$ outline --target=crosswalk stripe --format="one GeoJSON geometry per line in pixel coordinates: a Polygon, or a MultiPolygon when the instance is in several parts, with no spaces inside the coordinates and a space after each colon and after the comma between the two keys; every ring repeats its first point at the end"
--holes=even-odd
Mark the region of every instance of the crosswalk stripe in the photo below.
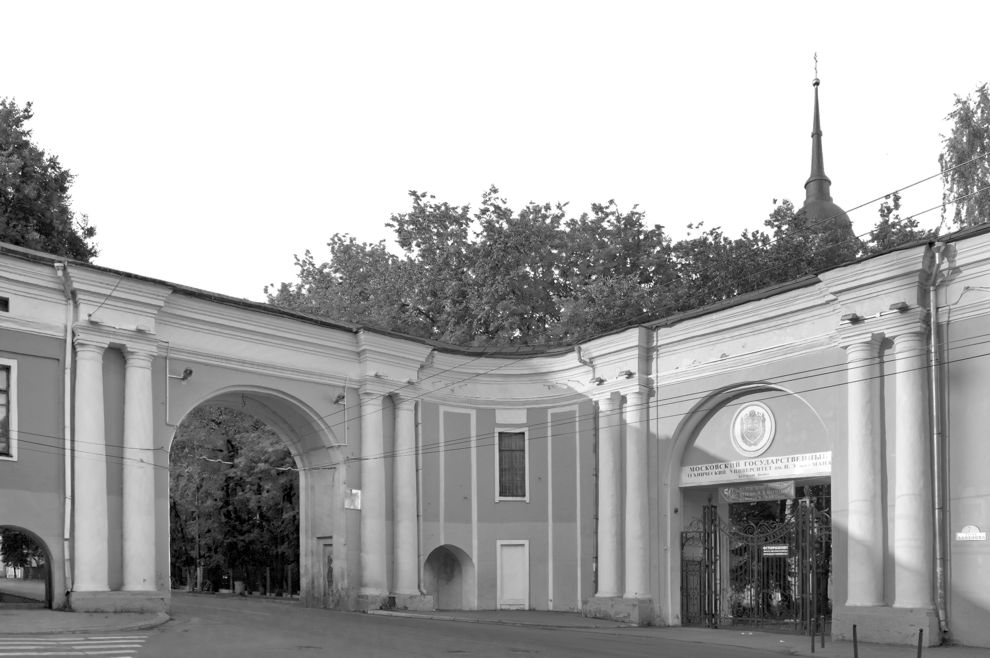
{"type": "Polygon", "coordinates": [[[148,635],[96,635],[90,636],[64,635],[38,637],[34,636],[0,637],[0,658],[54,656],[106,656],[110,658],[133,658],[142,647],[148,635]]]}

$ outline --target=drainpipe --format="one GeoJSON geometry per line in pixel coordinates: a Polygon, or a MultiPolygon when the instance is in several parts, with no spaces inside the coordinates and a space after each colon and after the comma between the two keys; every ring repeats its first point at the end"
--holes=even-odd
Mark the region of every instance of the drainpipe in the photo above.
{"type": "Polygon", "coordinates": [[[942,429],[942,399],[940,393],[939,364],[937,285],[945,243],[937,241],[931,245],[934,256],[934,266],[929,285],[931,415],[932,419],[932,463],[933,485],[935,579],[935,605],[943,640],[947,638],[949,631],[946,604],[946,560],[945,549],[947,543],[944,492],[944,488],[947,477],[944,458],[945,450],[942,429]]]}
{"type": "Polygon", "coordinates": [[[71,535],[71,524],[73,503],[72,488],[72,397],[72,342],[76,292],[72,284],[67,261],[53,263],[55,271],[61,282],[66,302],[65,315],[64,375],[63,411],[64,425],[63,431],[64,441],[64,514],[63,547],[64,576],[65,588],[67,592],[72,590],[71,535]]]}

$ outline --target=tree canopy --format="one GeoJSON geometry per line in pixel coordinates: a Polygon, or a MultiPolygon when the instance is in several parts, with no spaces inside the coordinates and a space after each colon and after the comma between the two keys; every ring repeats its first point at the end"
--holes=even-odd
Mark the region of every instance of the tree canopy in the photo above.
{"type": "Polygon", "coordinates": [[[943,136],[943,151],[939,158],[943,179],[943,204],[954,204],[953,221],[959,227],[971,226],[990,220],[990,88],[984,83],[970,96],[956,97],[953,109],[946,118],[952,123],[949,136],[943,136]]]}
{"type": "Polygon", "coordinates": [[[0,240],[16,245],[88,262],[98,254],[94,241],[96,229],[89,225],[87,216],[77,217],[71,207],[70,188],[74,177],[69,170],[62,167],[57,156],[47,154],[32,142],[32,133],[25,125],[34,116],[30,101],[21,107],[13,100],[2,98],[0,102],[0,240]]]}
{"type": "Polygon", "coordinates": [[[865,243],[854,237],[828,235],[786,200],[778,203],[761,228],[731,239],[718,227],[691,224],[689,237],[673,242],[660,224],[648,224],[645,213],[636,206],[624,210],[614,201],[592,205],[590,212],[570,216],[566,204],[530,203],[515,211],[493,186],[483,194],[477,208],[449,205],[424,192],[410,191],[411,210],[390,217],[399,253],[392,253],[384,243],[360,243],[350,236],[338,234],[330,238],[330,259],[319,263],[310,250],[296,260],[299,280],[266,289],[270,304],[353,323],[461,345],[535,345],[577,341],[618,328],[729,299],[737,295],[818,272],[925,235],[915,220],[899,218],[899,196],[884,205],[879,226],[865,243]]]}
{"type": "Polygon", "coordinates": [[[298,510],[298,479],[293,459],[283,441],[262,422],[249,415],[225,407],[205,406],[192,411],[178,428],[170,454],[171,530],[172,565],[181,580],[183,570],[193,568],[199,562],[216,583],[217,573],[231,570],[241,580],[254,580],[255,585],[266,568],[280,576],[288,565],[298,564],[299,546],[298,510]]]}

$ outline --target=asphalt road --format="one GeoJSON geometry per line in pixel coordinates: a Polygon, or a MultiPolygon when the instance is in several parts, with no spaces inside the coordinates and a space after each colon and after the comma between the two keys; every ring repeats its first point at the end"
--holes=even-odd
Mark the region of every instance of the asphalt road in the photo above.
{"type": "Polygon", "coordinates": [[[199,658],[309,656],[340,656],[349,658],[415,656],[544,656],[548,657],[613,656],[689,657],[696,658],[750,657],[765,654],[749,649],[712,646],[653,637],[643,629],[561,629],[402,618],[304,608],[294,601],[236,597],[222,597],[173,593],[171,622],[147,632],[147,640],[138,655],[142,658],[159,657],[199,658]]]}

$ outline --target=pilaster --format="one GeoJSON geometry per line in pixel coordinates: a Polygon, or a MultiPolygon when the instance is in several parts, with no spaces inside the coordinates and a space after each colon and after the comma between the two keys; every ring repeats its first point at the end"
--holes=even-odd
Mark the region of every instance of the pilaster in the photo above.
{"type": "Polygon", "coordinates": [[[884,604],[884,560],[881,476],[879,392],[880,382],[879,348],[883,340],[883,333],[849,331],[842,337],[847,356],[847,394],[848,416],[847,448],[848,462],[848,537],[847,606],[876,606],[884,604]]]}
{"type": "Polygon", "coordinates": [[[123,459],[123,507],[122,530],[123,552],[123,591],[156,591],[155,484],[153,426],[152,363],[155,353],[148,349],[128,347],[125,354],[124,440],[123,459]]]}
{"type": "Polygon", "coordinates": [[[74,529],[73,534],[73,592],[101,592],[109,590],[108,565],[108,520],[107,477],[103,383],[103,354],[109,342],[96,335],[77,334],[75,338],[76,358],[74,419],[75,428],[72,450],[72,458],[74,475],[73,508],[74,529]]]}

